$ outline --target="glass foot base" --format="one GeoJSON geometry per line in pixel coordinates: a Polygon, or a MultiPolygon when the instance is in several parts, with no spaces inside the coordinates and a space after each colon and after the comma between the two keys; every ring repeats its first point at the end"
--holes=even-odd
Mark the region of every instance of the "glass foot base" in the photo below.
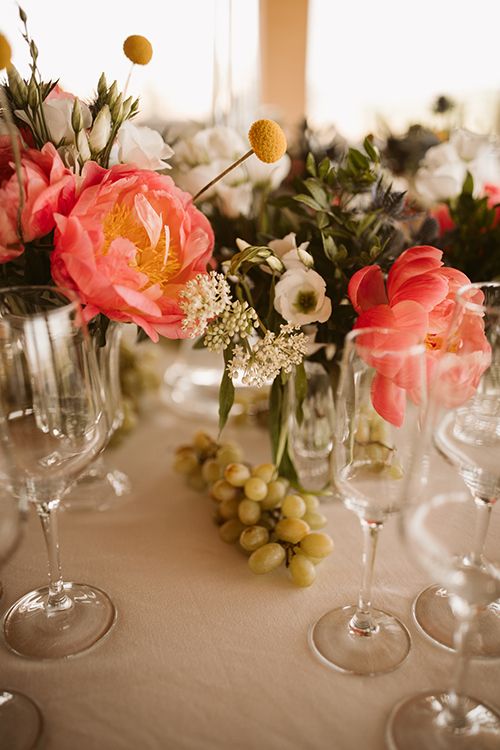
{"type": "Polygon", "coordinates": [[[459,729],[452,729],[445,725],[440,714],[447,705],[448,696],[444,693],[427,692],[404,700],[395,706],[389,719],[386,737],[389,750],[452,750],[491,750],[500,747],[500,714],[494,709],[470,697],[466,697],[467,727],[459,729]]]}
{"type": "Polygon", "coordinates": [[[82,476],[68,495],[63,498],[62,506],[65,510],[82,512],[83,511],[105,511],[121,505],[128,500],[131,490],[131,483],[129,477],[123,472],[116,469],[108,470],[104,467],[96,471],[92,471],[82,476]]]}
{"type": "Polygon", "coordinates": [[[46,605],[49,587],[40,588],[25,595],[10,608],[5,617],[4,624],[4,632],[6,643],[11,650],[20,655],[37,659],[52,659],[73,656],[89,649],[108,633],[116,619],[116,609],[107,595],[98,588],[68,582],[63,585],[68,599],[68,607],[48,613],[46,605]]]}
{"type": "MultiPolygon", "coordinates": [[[[436,644],[453,651],[453,639],[456,626],[456,620],[451,609],[449,597],[445,589],[436,584],[424,589],[413,602],[413,615],[416,623],[423,634],[436,644]]],[[[500,602],[494,602],[480,611],[478,615],[474,631],[469,642],[470,655],[474,658],[500,658],[500,602]]]]}
{"type": "Polygon", "coordinates": [[[41,735],[43,723],[40,711],[35,703],[23,694],[0,688],[0,750],[33,750],[41,735]]]}
{"type": "Polygon", "coordinates": [[[392,671],[401,664],[408,654],[411,640],[408,630],[397,618],[381,610],[373,609],[372,614],[376,628],[374,632],[368,635],[359,635],[352,630],[350,622],[356,611],[356,606],[346,606],[326,613],[312,627],[309,634],[311,648],[324,664],[344,672],[359,675],[375,675],[392,671]]]}

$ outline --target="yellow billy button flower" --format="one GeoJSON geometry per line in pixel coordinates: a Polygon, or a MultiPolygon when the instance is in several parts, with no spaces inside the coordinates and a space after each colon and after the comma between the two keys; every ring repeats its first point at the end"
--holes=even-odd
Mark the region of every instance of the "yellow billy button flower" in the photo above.
{"type": "Polygon", "coordinates": [[[254,122],[250,128],[248,138],[253,151],[262,162],[269,163],[273,163],[277,161],[285,154],[287,147],[287,142],[285,134],[279,124],[272,120],[265,119],[261,119],[254,122]]]}
{"type": "Polygon", "coordinates": [[[10,45],[7,39],[4,35],[0,33],[0,70],[6,69],[10,67],[11,63],[11,58],[12,54],[10,45]]]}
{"type": "Polygon", "coordinates": [[[130,35],[125,41],[123,45],[123,49],[126,56],[132,63],[140,65],[146,65],[151,61],[153,53],[152,45],[146,37],[139,35],[130,35]]]}
{"type": "Polygon", "coordinates": [[[193,201],[197,200],[200,196],[232,170],[237,167],[254,153],[262,162],[269,163],[273,163],[277,161],[285,154],[287,147],[286,137],[281,127],[273,120],[262,119],[254,122],[250,128],[248,135],[251,149],[234,162],[202,188],[193,197],[193,201]]]}

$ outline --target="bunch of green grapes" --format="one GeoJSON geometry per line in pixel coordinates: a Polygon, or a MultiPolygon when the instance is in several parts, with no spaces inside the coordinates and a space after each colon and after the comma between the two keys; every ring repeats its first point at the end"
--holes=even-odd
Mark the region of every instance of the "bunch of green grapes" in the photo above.
{"type": "Polygon", "coordinates": [[[175,456],[173,469],[186,476],[189,486],[199,490],[208,489],[211,497],[216,504],[215,520],[219,527],[219,535],[224,542],[236,544],[247,554],[249,567],[256,574],[268,573],[284,563],[294,584],[303,587],[311,585],[316,577],[316,566],[333,551],[333,542],[330,536],[320,531],[326,524],[327,518],[320,512],[318,498],[312,494],[292,492],[287,479],[279,476],[275,464],[267,463],[251,466],[244,462],[241,448],[235,443],[217,443],[203,432],[197,432],[191,445],[178,447],[175,456]]]}

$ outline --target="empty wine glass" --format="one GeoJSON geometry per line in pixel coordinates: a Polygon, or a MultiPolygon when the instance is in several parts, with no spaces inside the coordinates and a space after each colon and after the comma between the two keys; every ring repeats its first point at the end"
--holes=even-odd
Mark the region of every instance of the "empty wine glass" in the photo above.
{"type": "MultiPolygon", "coordinates": [[[[30,750],[34,748],[40,736],[42,728],[42,721],[40,712],[36,704],[25,695],[2,686],[0,690],[0,748],[7,750],[30,750]]],[[[4,487],[0,492],[0,567],[9,558],[16,548],[20,535],[20,511],[18,501],[4,487]]]]}
{"type": "Polygon", "coordinates": [[[63,582],[59,559],[57,524],[57,510],[64,494],[105,445],[107,426],[103,404],[103,394],[97,366],[78,302],[70,293],[49,287],[21,287],[0,290],[0,442],[1,452],[0,477],[22,504],[34,503],[41,522],[48,552],[49,584],[25,595],[8,610],[4,623],[5,640],[12,650],[22,655],[38,658],[54,658],[73,655],[89,648],[108,632],[115,620],[115,608],[106,593],[84,584],[63,582]]]}
{"type": "MultiPolygon", "coordinates": [[[[480,282],[462,287],[457,294],[454,314],[442,349],[452,354],[456,349],[466,355],[469,348],[471,388],[463,394],[463,402],[442,414],[441,420],[435,427],[434,439],[439,450],[457,468],[474,497],[475,516],[473,520],[475,531],[467,556],[468,564],[481,568],[488,564],[483,552],[493,507],[500,495],[500,283],[480,282]]],[[[416,599],[413,606],[414,617],[422,632],[440,645],[453,649],[455,621],[448,592],[443,586],[436,584],[425,589],[416,599]]],[[[500,602],[491,602],[479,612],[473,638],[469,645],[470,654],[477,658],[500,657],[500,602]]]]}
{"type": "Polygon", "coordinates": [[[363,560],[364,568],[362,584],[357,603],[337,608],[324,614],[313,627],[310,634],[312,648],[323,662],[342,671],[362,675],[373,675],[393,670],[406,658],[410,647],[410,636],[405,626],[393,615],[371,606],[371,588],[377,540],[387,516],[398,511],[402,500],[405,473],[409,463],[414,436],[419,424],[419,415],[425,401],[425,347],[411,333],[375,328],[353,330],[346,338],[336,405],[335,444],[333,454],[334,481],[346,507],[356,513],[360,520],[364,539],[363,560]]]}
{"type": "Polygon", "coordinates": [[[492,518],[492,532],[485,546],[485,555],[480,564],[471,556],[477,534],[475,527],[475,490],[471,492],[470,477],[442,451],[435,436],[454,412],[454,404],[474,383],[473,369],[488,353],[476,337],[476,356],[459,350],[444,355],[434,373],[430,404],[422,432],[415,442],[414,460],[409,475],[400,522],[405,548],[412,553],[417,563],[446,589],[455,619],[455,665],[449,689],[429,691],[403,700],[393,710],[388,723],[387,737],[390,750],[456,750],[483,750],[500,747],[500,715],[497,709],[467,694],[466,687],[467,674],[478,613],[500,596],[500,518],[492,518]]]}

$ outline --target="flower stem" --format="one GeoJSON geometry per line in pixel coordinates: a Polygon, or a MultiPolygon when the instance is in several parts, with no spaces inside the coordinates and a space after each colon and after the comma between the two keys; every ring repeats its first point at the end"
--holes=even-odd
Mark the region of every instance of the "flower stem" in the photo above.
{"type": "Polygon", "coordinates": [[[491,515],[492,503],[486,498],[475,496],[474,500],[476,508],[473,546],[469,558],[469,562],[473,565],[479,566],[482,564],[483,552],[491,515]]]}
{"type": "Polygon", "coordinates": [[[239,165],[254,153],[253,149],[251,149],[236,161],[230,165],[222,172],[213,179],[203,187],[194,195],[192,200],[194,202],[206,191],[220,180],[227,174],[239,165]]]}

